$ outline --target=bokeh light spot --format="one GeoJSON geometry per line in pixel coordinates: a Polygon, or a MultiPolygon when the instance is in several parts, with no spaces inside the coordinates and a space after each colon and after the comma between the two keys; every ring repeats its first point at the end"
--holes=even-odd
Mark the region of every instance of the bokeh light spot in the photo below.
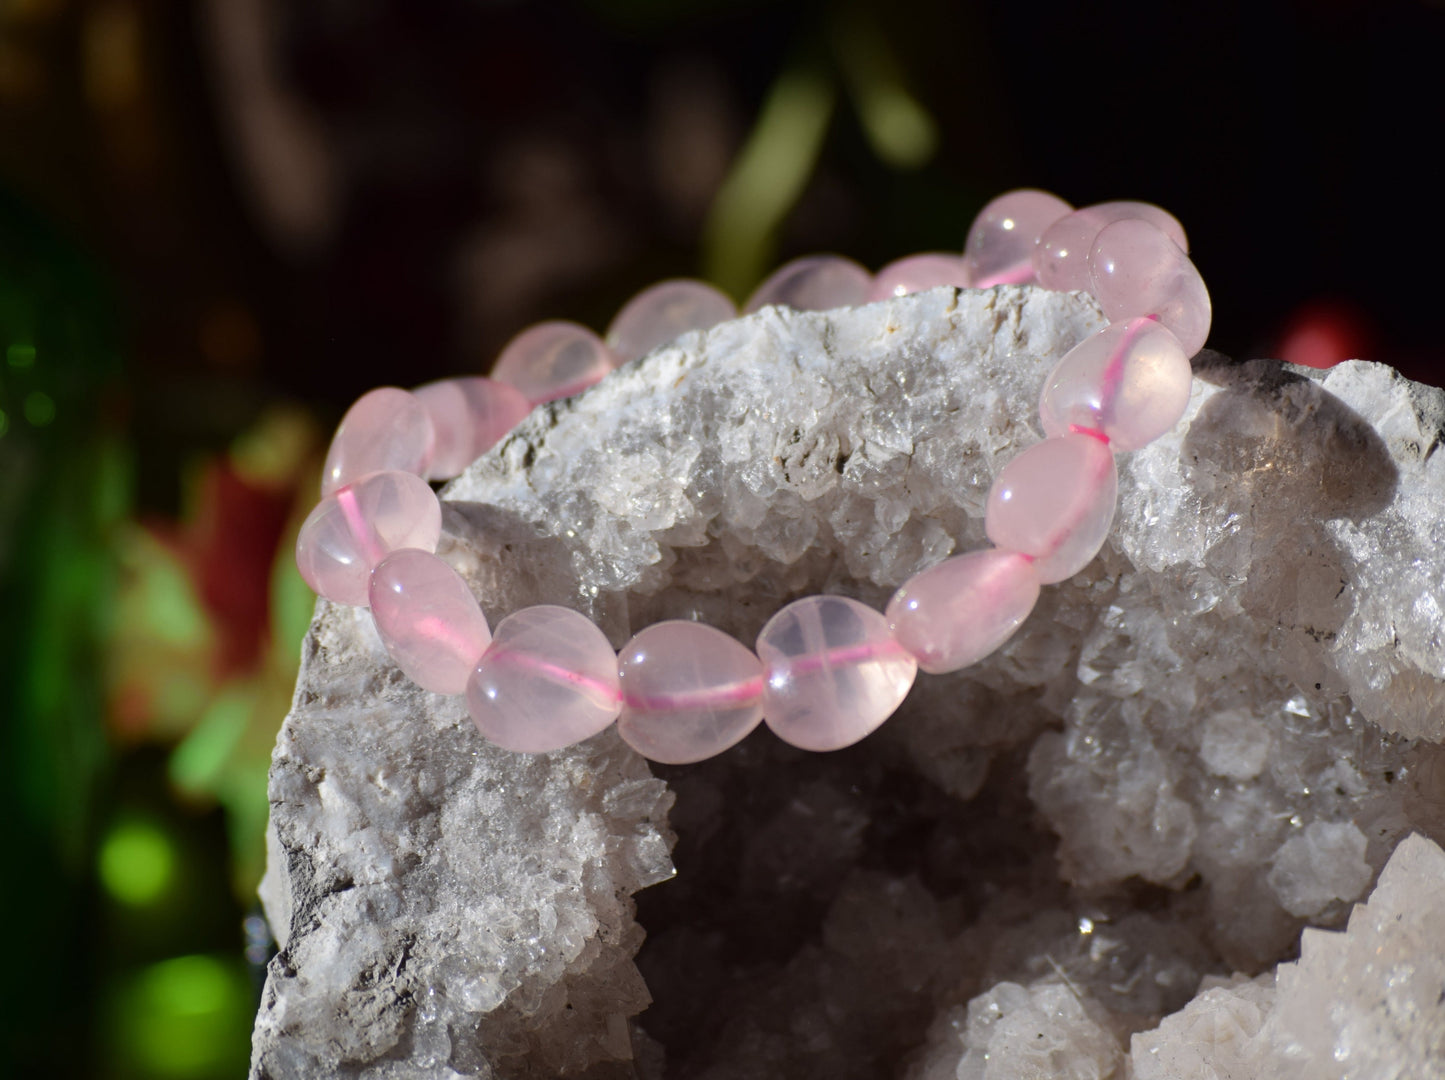
{"type": "Polygon", "coordinates": [[[224,1008],[230,999],[231,984],[230,971],[217,959],[207,955],[192,955],[179,957],[152,965],[141,974],[141,991],[155,1008],[172,1017],[196,1016],[214,1013],[224,1008]]]}
{"type": "Polygon", "coordinates": [[[226,1075],[239,1050],[243,1052],[249,1024],[250,1002],[244,970],[238,962],[217,956],[195,954],[173,958],[144,968],[117,994],[116,1037],[121,1040],[123,1057],[138,1067],[136,1074],[161,1078],[198,1078],[226,1075]]]}
{"type": "Polygon", "coordinates": [[[895,87],[884,87],[860,104],[860,112],[875,151],[889,165],[902,169],[917,169],[926,164],[936,153],[940,139],[937,125],[925,108],[910,95],[895,87]]]}
{"type": "Polygon", "coordinates": [[[159,828],[149,822],[131,821],[117,824],[102,842],[99,858],[99,872],[102,883],[108,892],[123,903],[139,906],[153,902],[165,893],[172,881],[176,862],[174,850],[170,840],[159,828]]]}
{"type": "Polygon", "coordinates": [[[1321,298],[1299,306],[1287,321],[1276,348],[1278,357],[1285,362],[1312,368],[1329,368],[1348,359],[1371,358],[1375,352],[1373,327],[1367,314],[1351,301],[1339,298],[1321,298]]]}
{"type": "Polygon", "coordinates": [[[39,391],[34,391],[26,396],[23,408],[26,419],[30,424],[36,427],[44,427],[53,421],[56,411],[54,401],[49,395],[39,391]]]}
{"type": "Polygon", "coordinates": [[[168,771],[173,782],[183,790],[197,794],[202,793],[217,782],[237,744],[243,737],[256,704],[251,694],[232,690],[219,693],[192,730],[171,755],[168,771]]]}
{"type": "Polygon", "coordinates": [[[36,357],[36,350],[34,346],[29,344],[12,344],[7,349],[6,358],[9,366],[16,369],[29,368],[34,365],[36,357]]]}

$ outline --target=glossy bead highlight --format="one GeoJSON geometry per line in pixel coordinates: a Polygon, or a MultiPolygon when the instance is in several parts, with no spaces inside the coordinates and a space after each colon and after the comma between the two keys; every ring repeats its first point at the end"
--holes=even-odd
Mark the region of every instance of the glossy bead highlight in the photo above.
{"type": "Polygon", "coordinates": [[[990,541],[997,547],[1033,556],[1040,581],[1047,585],[1069,578],[1087,565],[1102,546],[1114,517],[1117,492],[1117,475],[1113,455],[1106,444],[1091,435],[1073,434],[1044,440],[1012,458],[996,478],[986,503],[985,528],[990,541]]]}
{"type": "Polygon", "coordinates": [[[427,482],[412,473],[389,471],[374,473],[323,498],[303,523],[297,537],[296,560],[301,576],[315,592],[334,602],[363,607],[368,606],[369,573],[391,552],[405,547],[435,551],[441,532],[441,508],[436,496],[427,482]]]}
{"type": "Polygon", "coordinates": [[[1081,208],[1058,220],[1043,233],[1034,251],[1033,260],[1038,284],[1055,291],[1090,290],[1091,283],[1088,259],[1094,243],[1102,229],[1116,221],[1130,219],[1144,220],[1162,231],[1187,253],[1189,242],[1182,226],[1173,215],[1153,204],[1133,201],[1112,201],[1081,208]]]}
{"type": "Polygon", "coordinates": [[[834,750],[856,743],[877,728],[898,708],[912,686],[918,663],[893,638],[884,615],[855,600],[837,596],[809,596],[786,605],[770,619],[759,635],[756,651],[765,668],[764,717],[769,727],[783,740],[804,750],[834,750]]]}
{"type": "Polygon", "coordinates": [[[737,316],[737,309],[731,298],[705,282],[688,279],[674,279],[658,283],[638,293],[615,315],[604,337],[619,365],[641,357],[691,331],[704,330],[737,316]]]}
{"type": "Polygon", "coordinates": [[[1041,581],[1033,559],[1016,552],[991,549],[950,558],[911,577],[890,601],[884,615],[897,642],[917,659],[920,669],[933,674],[952,672],[980,661],[1002,645],[1026,619],[1039,597],[1041,581]]]}
{"type": "Polygon", "coordinates": [[[1047,436],[1057,436],[1080,430],[1102,431],[1115,451],[1137,450],[1173,428],[1186,411],[1192,388],[1192,368],[1182,345],[1171,331],[1153,319],[1141,317],[1114,324],[1091,336],[1064,355],[1047,378],[1040,396],[1040,418],[1047,436]]]}
{"type": "Polygon", "coordinates": [[[744,305],[743,314],[749,314],[769,305],[787,306],[797,310],[826,310],[865,303],[873,279],[866,269],[852,260],[834,255],[818,255],[796,259],[782,266],[760,284],[744,305]]]}
{"type": "Polygon", "coordinates": [[[997,197],[983,208],[970,227],[964,250],[967,271],[975,288],[987,288],[1002,284],[1025,284],[1034,281],[1033,255],[1036,243],[1046,229],[1073,209],[1070,204],[1047,192],[1031,189],[1019,189],[997,197]]]}
{"type": "Polygon", "coordinates": [[[426,409],[435,433],[435,447],[427,474],[427,479],[444,480],[457,476],[505,435],[530,412],[531,406],[521,392],[508,384],[481,377],[463,377],[436,381],[416,388],[412,394],[426,409]]]}
{"type": "Polygon", "coordinates": [[[426,476],[436,439],[427,410],[414,395],[395,387],[383,387],[368,392],[356,401],[344,416],[333,438],[324,465],[321,491],[324,496],[371,473],[385,471],[400,471],[426,476]]]}
{"type": "Polygon", "coordinates": [[[616,656],[602,632],[584,615],[561,606],[541,605],[522,609],[503,619],[494,632],[492,642],[469,677],[466,688],[467,708],[480,733],[508,751],[535,753],[554,751],[584,740],[603,730],[619,715],[621,702],[616,656]]]}
{"type": "Polygon", "coordinates": [[[428,551],[408,548],[392,552],[370,572],[369,599],[376,628],[391,657],[410,679],[425,690],[448,695],[464,693],[470,675],[491,640],[487,621],[468,585],[445,560],[428,551]]]}
{"type": "Polygon", "coordinates": [[[517,335],[505,346],[494,365],[491,377],[514,387],[522,393],[533,406],[579,393],[601,380],[617,365],[613,354],[596,334],[580,324],[559,320],[537,324],[517,335]]]}
{"type": "Polygon", "coordinates": [[[618,722],[620,736],[643,756],[655,761],[672,764],[692,763],[716,755],[740,741],[762,721],[763,669],[758,657],[726,633],[700,623],[676,620],[651,625],[632,638],[617,655],[623,706],[618,722]]]}
{"type": "Polygon", "coordinates": [[[1211,322],[1211,302],[1203,280],[1186,254],[1165,234],[1147,222],[1135,218],[1112,223],[1100,232],[1089,255],[1091,291],[1111,323],[1153,314],[1179,338],[1187,356],[1192,357],[1205,345],[1211,322]]]}

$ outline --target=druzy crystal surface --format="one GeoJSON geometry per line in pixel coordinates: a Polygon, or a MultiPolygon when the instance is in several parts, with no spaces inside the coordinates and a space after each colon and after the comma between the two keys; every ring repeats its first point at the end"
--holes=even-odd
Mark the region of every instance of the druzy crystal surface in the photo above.
{"type": "MultiPolygon", "coordinates": [[[[271,771],[271,864],[262,894],[278,940],[255,1030],[253,1076],[290,1077],[987,1078],[1440,1077],[1445,808],[1445,469],[1442,395],[1367,362],[1315,373],[1199,356],[1189,409],[1174,432],[1119,461],[1119,510],[1101,553],[1072,578],[1043,589],[1033,614],[996,655],[952,675],[920,675],[898,714],[858,745],[823,755],[789,748],[761,727],[731,751],[693,766],[649,766],[609,730],[574,748],[536,756],[504,752],[480,738],[461,700],[423,693],[390,664],[365,611],[320,602],[271,771]]],[[[946,288],[834,313],[769,310],[681,338],[574,398],[545,405],[444,491],[441,553],[470,583],[492,625],[526,604],[557,603],[589,615],[615,647],[661,619],[698,618],[749,644],[782,605],[807,593],[843,594],[881,611],[899,583],[950,555],[985,547],[983,512],[992,478],[1043,434],[1034,408],[1051,366],[1104,320],[1087,296],[1009,287],[975,292],[946,288]]]]}

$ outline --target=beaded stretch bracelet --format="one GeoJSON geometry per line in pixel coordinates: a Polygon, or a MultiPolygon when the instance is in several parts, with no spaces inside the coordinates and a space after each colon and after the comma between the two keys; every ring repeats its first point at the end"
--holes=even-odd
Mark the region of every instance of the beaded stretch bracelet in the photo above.
{"type": "Polygon", "coordinates": [[[621,737],[644,756],[667,764],[699,761],[733,746],[763,721],[782,739],[806,750],[832,750],[857,742],[883,723],[903,701],[919,669],[942,674],[976,663],[1004,643],[1029,615],[1043,586],[1081,571],[1104,544],[1116,509],[1115,451],[1138,449],[1173,428],[1187,407],[1192,378],[1189,360],[1209,333],[1210,302],[1177,219],[1150,203],[1114,202],[1078,209],[1044,192],[1022,189],[988,203],[972,225],[962,257],[932,253],[901,259],[875,274],[834,255],[799,259],[780,268],[750,297],[745,313],[773,303],[820,311],[945,285],[980,288],[1023,283],[1091,292],[1111,324],[1070,350],[1046,379],[1039,402],[1045,439],[1016,456],[996,477],[986,503],[985,530],[993,548],[948,558],[907,580],[881,613],[845,596],[808,596],[785,605],[762,628],[754,651],[706,624],[674,620],[646,627],[615,654],[602,632],[581,613],[550,604],[522,609],[502,619],[493,634],[467,583],[435,552],[441,533],[441,506],[428,481],[456,476],[539,403],[580,392],[613,369],[688,331],[705,329],[736,315],[731,300],[702,282],[666,281],[639,294],[619,312],[604,341],[577,324],[549,321],[522,332],[500,354],[491,378],[449,379],[408,391],[386,387],[365,394],[345,415],[327,455],[320,503],[301,526],[297,563],[310,587],[332,601],[370,607],[380,638],[403,672],[428,692],[463,694],[480,733],[509,751],[546,752],[589,738],[617,720],[621,737]]]}

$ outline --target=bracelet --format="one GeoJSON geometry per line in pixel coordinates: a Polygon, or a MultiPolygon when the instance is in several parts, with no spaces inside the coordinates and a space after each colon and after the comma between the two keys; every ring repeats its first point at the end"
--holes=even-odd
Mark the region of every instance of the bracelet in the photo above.
{"type": "Polygon", "coordinates": [[[619,366],[690,332],[706,330],[736,315],[731,300],[700,281],[667,281],[643,291],[620,310],[603,340],[577,323],[545,322],[520,333],[499,355],[491,378],[450,378],[409,391],[387,387],[368,392],[344,416],[326,457],[320,501],[297,536],[297,566],[312,589],[333,602],[370,607],[381,640],[402,671],[428,692],[466,695],[468,711],[482,735],[508,750],[545,753],[587,739],[617,720],[620,736],[645,757],[671,765],[699,761],[738,743],[762,722],[795,747],[822,751],[852,745],[880,726],[903,702],[919,669],[938,675],[974,664],[1002,645],[1028,617],[1044,585],[1068,579],[1091,561],[1108,535],[1116,504],[1115,452],[1138,449],[1172,429],[1187,408],[1192,378],[1190,362],[1209,334],[1210,302],[1177,219],[1149,203],[1113,202],[1077,209],[1044,191],[1020,190],[993,199],[972,224],[962,256],[922,254],[891,263],[876,274],[837,256],[815,256],[788,263],[763,282],[743,308],[745,315],[772,304],[821,311],[940,286],[981,288],[1025,283],[1091,292],[1111,324],[1067,352],[1044,382],[1038,410],[1046,438],[1009,462],[994,480],[984,513],[989,549],[951,557],[907,580],[882,612],[840,595],[808,596],[788,603],[764,625],[753,650],[704,623],[673,620],[646,627],[615,653],[600,629],[578,612],[552,604],[524,608],[505,617],[493,632],[465,580],[435,553],[441,534],[441,505],[428,481],[455,477],[539,404],[580,392],[619,366]]]}

